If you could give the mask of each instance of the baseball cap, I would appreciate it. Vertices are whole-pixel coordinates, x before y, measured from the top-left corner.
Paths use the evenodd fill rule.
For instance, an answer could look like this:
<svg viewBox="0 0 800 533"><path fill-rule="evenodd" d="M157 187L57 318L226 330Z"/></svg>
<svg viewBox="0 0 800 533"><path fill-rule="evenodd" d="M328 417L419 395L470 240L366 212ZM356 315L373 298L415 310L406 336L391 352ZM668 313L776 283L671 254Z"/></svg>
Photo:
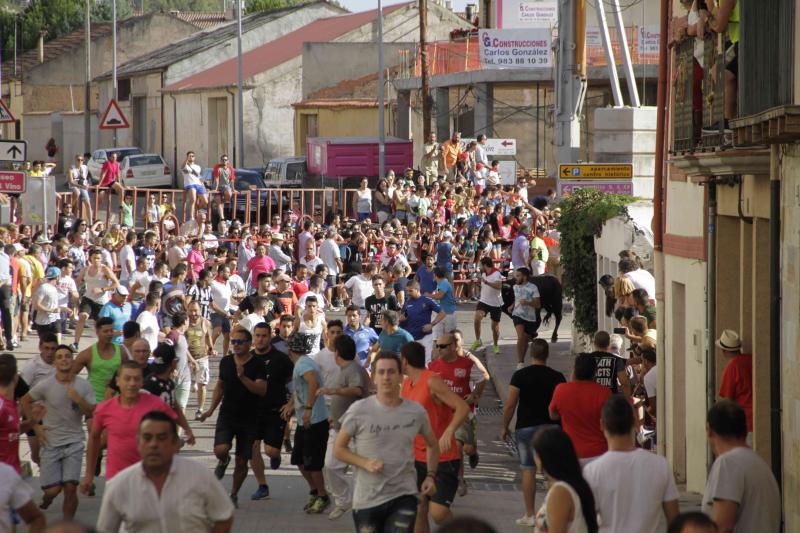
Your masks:
<svg viewBox="0 0 800 533"><path fill-rule="evenodd" d="M285 240L284 237L285 236L281 233L273 233L271 237L273 241L281 241Z"/></svg>
<svg viewBox="0 0 800 533"><path fill-rule="evenodd" d="M127 288L126 287L122 285L118 285L115 290L117 294L124 296L128 296L129 292Z"/></svg>
<svg viewBox="0 0 800 533"><path fill-rule="evenodd" d="M294 332L289 337L287 340L287 346L289 350L298 354L303 355L308 354L312 349L312 344L315 337L306 333Z"/></svg>
<svg viewBox="0 0 800 533"><path fill-rule="evenodd" d="M58 267L54 267L50 266L52 267L48 267L45 274L45 278L49 280L58 279L61 275L61 271Z"/></svg>

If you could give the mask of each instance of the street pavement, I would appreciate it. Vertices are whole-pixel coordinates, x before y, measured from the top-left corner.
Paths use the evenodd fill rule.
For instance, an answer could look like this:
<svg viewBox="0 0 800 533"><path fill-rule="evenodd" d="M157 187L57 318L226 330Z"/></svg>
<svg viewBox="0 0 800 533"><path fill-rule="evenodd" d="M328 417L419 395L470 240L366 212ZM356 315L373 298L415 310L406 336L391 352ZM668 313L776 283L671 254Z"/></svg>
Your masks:
<svg viewBox="0 0 800 533"><path fill-rule="evenodd" d="M524 514L520 485L521 479L514 445L499 439L503 401L506 397L508 384L516 366L515 345L516 337L511 320L504 316L501 325L500 354L480 351L476 354L485 361L493 379L482 397L477 410L480 463L476 469L466 468L465 476L468 484L468 495L457 498L452 508L456 516L475 516L487 521L499 532L531 530L514 524L514 520ZM307 497L308 487L296 468L289 464L289 454L283 453L283 464L277 471L266 471L272 498L262 501L250 501L249 496L258 486L250 472L239 494L239 507L235 515L234 532L285 532L291 529L306 532L349 532L355 529L349 513L335 521L328 520L327 515L306 515L302 509ZM181 453L213 468L217 464L212 452L215 416L202 423L191 420L197 404L193 394L186 412L197 440L194 446L184 448ZM568 336L571 326L571 316L566 314L560 330L561 341L551 345L550 365L569 376L572 364ZM76 519L88 525L93 525L97 518L104 485L102 477L97 479L97 496L92 498L81 496ZM457 315L459 328L463 331L466 347L474 340L472 321L474 304L459 304ZM22 365L37 353L37 341L35 336L26 340L14 353ZM46 512L48 523L60 519L60 495ZM31 459L25 438L21 444L22 461ZM216 378L219 357L211 360L212 374L212 388ZM482 325L484 342L490 339L489 320ZM543 337L549 339L552 331L552 323L539 330ZM232 463L222 483L230 489ZM682 507L695 508L695 498L689 497ZM33 464L34 475L30 483L38 489L37 469ZM82 349L94 342L94 338L86 337L81 342ZM537 506L543 501L544 491L538 491ZM335 313L328 318L341 318Z"/></svg>

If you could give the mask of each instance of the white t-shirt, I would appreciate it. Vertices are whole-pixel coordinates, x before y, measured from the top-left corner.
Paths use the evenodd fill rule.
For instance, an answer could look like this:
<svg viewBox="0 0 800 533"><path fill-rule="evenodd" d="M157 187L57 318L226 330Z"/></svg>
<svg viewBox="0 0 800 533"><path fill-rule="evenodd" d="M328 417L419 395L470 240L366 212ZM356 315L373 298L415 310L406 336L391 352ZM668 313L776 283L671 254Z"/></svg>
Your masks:
<svg viewBox="0 0 800 533"><path fill-rule="evenodd" d="M158 338L159 328L157 318L151 311L143 310L139 315L136 320L140 327L141 337L148 341L151 351L155 350L158 344Z"/></svg>
<svg viewBox="0 0 800 533"><path fill-rule="evenodd" d="M316 256L312 259L306 259L304 255L304 257L300 259L299 263L305 265L309 271L309 272L314 273L317 266L323 264L322 259Z"/></svg>
<svg viewBox="0 0 800 533"><path fill-rule="evenodd" d="M195 164L187 164L182 168L183 180L184 180L183 184L184 188L185 188L191 185L200 185L201 183L200 178L202 169L199 165Z"/></svg>
<svg viewBox="0 0 800 533"><path fill-rule="evenodd" d="M644 376L643 381L648 398L657 398L657 367L653 366Z"/></svg>
<svg viewBox="0 0 800 533"><path fill-rule="evenodd" d="M503 303L502 294L501 290L490 287L486 282L497 283L503 281L503 277L499 270L496 270L489 274L490 275L483 274L480 292L480 302L493 307L502 307Z"/></svg>
<svg viewBox="0 0 800 533"><path fill-rule="evenodd" d="M312 296L316 297L319 309L324 309L325 305L325 301L323 295L315 293L310 290L301 296L298 300L297 304L297 308L302 312L305 308L307 299Z"/></svg>
<svg viewBox="0 0 800 533"><path fill-rule="evenodd" d="M59 293L57 288L49 282L43 282L37 289L32 302L38 302L43 307L51 309L58 307L59 297ZM60 310L52 313L47 313L37 309L35 319L35 323L39 325L44 325L51 324L60 319Z"/></svg>
<svg viewBox="0 0 800 533"><path fill-rule="evenodd" d="M252 334L256 325L265 322L263 317L255 313L251 313L246 315L239 320L239 326L248 330Z"/></svg>
<svg viewBox="0 0 800 533"><path fill-rule="evenodd" d="M340 367L336 364L335 353L326 348L323 348L314 354L309 356L320 366L321 372L322 382L321 386L327 388L334 387L340 372ZM330 404L332 397L326 394L325 399L327 404Z"/></svg>
<svg viewBox="0 0 800 533"><path fill-rule="evenodd" d="M58 305L61 307L68 307L71 300L71 295L78 291L76 284L73 278L69 276L63 276L58 280L57 287L56 285L59 295Z"/></svg>
<svg viewBox="0 0 800 533"><path fill-rule="evenodd" d="M325 239L320 247L320 251L319 256L323 263L328 268L330 275L339 275L339 267L336 259L340 259L340 252L338 244L332 239Z"/></svg>
<svg viewBox="0 0 800 533"><path fill-rule="evenodd" d="M353 304L361 308L365 307L365 299L374 294L374 291L371 279L366 279L361 275L357 275L350 278L345 285L347 289L352 290L352 298Z"/></svg>
<svg viewBox="0 0 800 533"><path fill-rule="evenodd" d="M650 300L655 300L656 289L655 286L655 280L652 274L646 270L642 269L638 269L634 271L626 273L625 276L628 277L636 289L642 289L646 290Z"/></svg>
<svg viewBox="0 0 800 533"><path fill-rule="evenodd" d="M609 451L585 466L583 470L584 477L593 491L600 522L599 533L635 532L642 533L664 533L668 528L662 505L666 502L680 499L676 488L672 471L665 458L641 449L626 452Z"/></svg>
<svg viewBox="0 0 800 533"><path fill-rule="evenodd" d="M12 531L11 516L11 511L19 509L32 500L33 494L33 490L16 472L12 467L4 463L0 463L0 531Z"/></svg>
<svg viewBox="0 0 800 533"><path fill-rule="evenodd" d="M145 297L149 289L149 285L152 277L147 271L142 271L134 270L130 276L128 286L131 287L138 282L140 286L135 293L131 293L132 299L135 300L139 300Z"/></svg>
<svg viewBox="0 0 800 533"><path fill-rule="evenodd" d="M135 269L136 258L132 247L126 244L120 251L119 255L120 271L120 281L126 281L130 278L131 274Z"/></svg>
<svg viewBox="0 0 800 533"><path fill-rule="evenodd" d="M227 311L231 305L232 290L229 283L222 283L216 280L213 280L210 285L212 301L219 308ZM217 313L212 308L212 312Z"/></svg>

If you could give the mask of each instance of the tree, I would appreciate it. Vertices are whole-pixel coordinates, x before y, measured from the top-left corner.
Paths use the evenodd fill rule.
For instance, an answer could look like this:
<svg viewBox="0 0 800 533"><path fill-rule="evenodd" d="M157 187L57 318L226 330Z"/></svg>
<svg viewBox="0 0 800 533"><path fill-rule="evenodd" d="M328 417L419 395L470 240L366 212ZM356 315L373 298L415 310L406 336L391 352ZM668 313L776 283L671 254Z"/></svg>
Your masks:
<svg viewBox="0 0 800 533"><path fill-rule="evenodd" d="M113 17L112 16L113 4L114 0L101 0L92 4L91 13L92 21L111 21ZM133 14L130 3L126 0L116 0L117 21L119 21L131 17Z"/></svg>
<svg viewBox="0 0 800 533"><path fill-rule="evenodd" d="M245 0L245 13L248 14L293 6L299 4L298 0Z"/></svg>

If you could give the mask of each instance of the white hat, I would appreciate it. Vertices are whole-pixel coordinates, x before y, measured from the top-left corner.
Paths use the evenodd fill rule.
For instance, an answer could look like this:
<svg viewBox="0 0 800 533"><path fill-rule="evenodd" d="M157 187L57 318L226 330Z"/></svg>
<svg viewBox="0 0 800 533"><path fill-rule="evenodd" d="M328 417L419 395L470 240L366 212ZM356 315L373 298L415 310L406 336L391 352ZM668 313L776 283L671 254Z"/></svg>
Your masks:
<svg viewBox="0 0 800 533"><path fill-rule="evenodd" d="M12 247L13 246L15 253L18 252L24 251L26 249L19 243L13 243Z"/></svg>
<svg viewBox="0 0 800 533"><path fill-rule="evenodd" d="M448 239L452 239L453 237L453 236L452 232L448 231L445 231L443 235L443 238Z"/></svg>
<svg viewBox="0 0 800 533"><path fill-rule="evenodd" d="M733 330L727 329L722 332L720 338L716 342L716 346L725 351L739 351L741 348L741 342L738 334Z"/></svg>
<svg viewBox="0 0 800 533"><path fill-rule="evenodd" d="M127 296L129 295L129 291L126 287L122 285L118 285L116 288L116 293L123 296Z"/></svg>
<svg viewBox="0 0 800 533"><path fill-rule="evenodd" d="M274 233L273 235L272 233L271 239L274 241L281 241L285 240L284 237L285 236L281 233Z"/></svg>

